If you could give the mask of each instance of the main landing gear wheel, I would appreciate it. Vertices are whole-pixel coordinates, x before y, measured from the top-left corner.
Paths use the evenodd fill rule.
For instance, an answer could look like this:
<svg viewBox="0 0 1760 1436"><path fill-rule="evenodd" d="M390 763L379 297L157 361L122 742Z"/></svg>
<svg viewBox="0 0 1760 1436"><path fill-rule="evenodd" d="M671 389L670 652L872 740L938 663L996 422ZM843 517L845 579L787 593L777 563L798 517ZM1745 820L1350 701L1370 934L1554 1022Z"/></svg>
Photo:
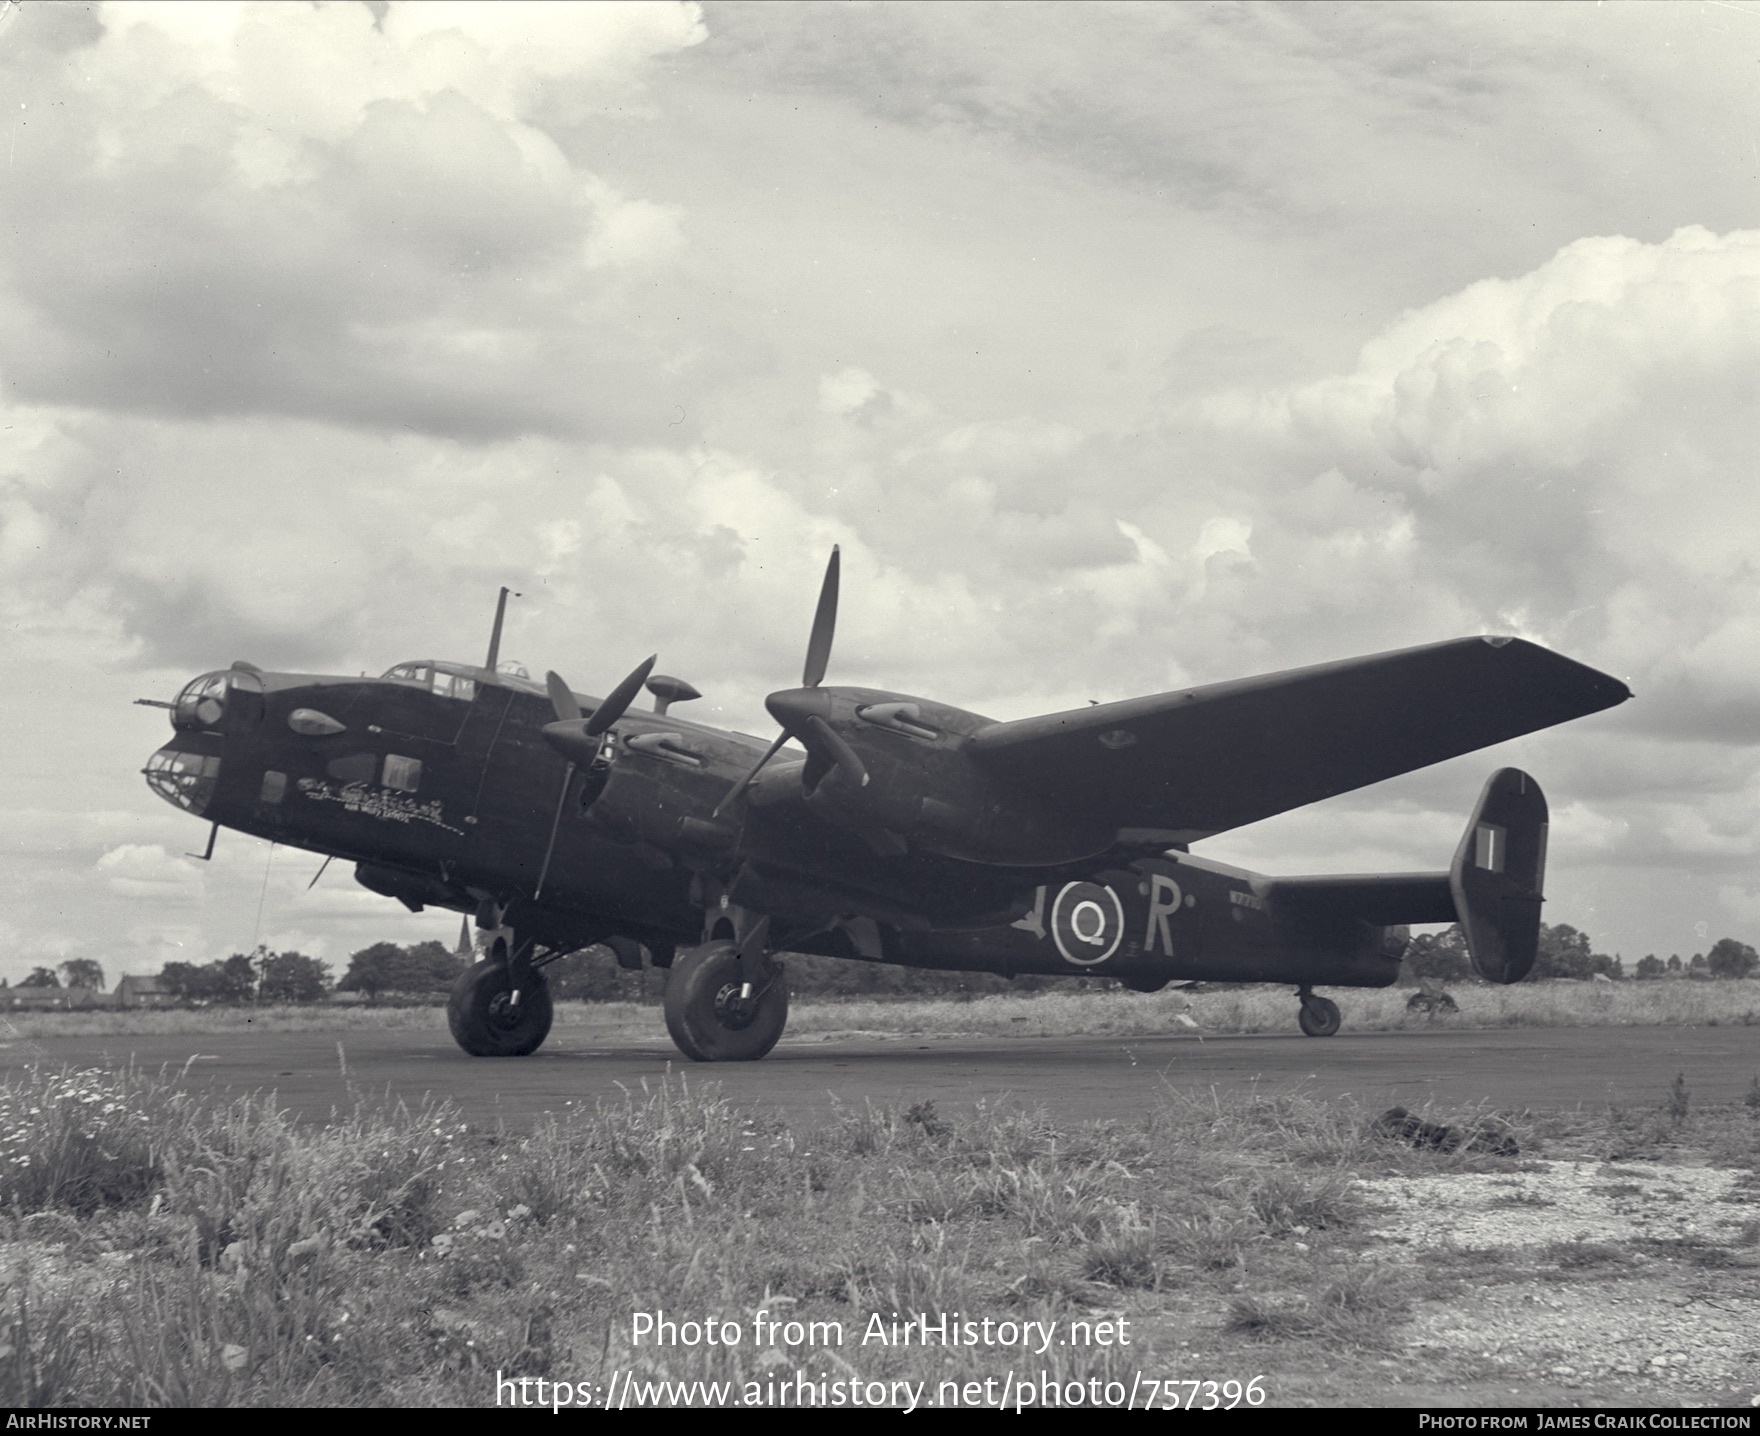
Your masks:
<svg viewBox="0 0 1760 1436"><path fill-rule="evenodd" d="M667 1029L681 1053L696 1061L752 1061L763 1057L773 1048L784 1030L788 1013L788 995L780 964L768 958L740 961L734 943L719 940L678 954L670 968L663 1000Z"/></svg>
<svg viewBox="0 0 1760 1436"><path fill-rule="evenodd" d="M1329 999L1304 993L1298 1016L1299 1024L1305 1035L1312 1037L1327 1037L1337 1033L1341 1024L1341 1013L1339 1007Z"/></svg>
<svg viewBox="0 0 1760 1436"><path fill-rule="evenodd" d="M552 1000L543 978L534 972L515 1003L506 963L496 957L480 961L461 975L452 988L447 1007L449 1028L455 1040L464 1051L475 1056L524 1056L533 1052L544 1042L553 1022Z"/></svg>

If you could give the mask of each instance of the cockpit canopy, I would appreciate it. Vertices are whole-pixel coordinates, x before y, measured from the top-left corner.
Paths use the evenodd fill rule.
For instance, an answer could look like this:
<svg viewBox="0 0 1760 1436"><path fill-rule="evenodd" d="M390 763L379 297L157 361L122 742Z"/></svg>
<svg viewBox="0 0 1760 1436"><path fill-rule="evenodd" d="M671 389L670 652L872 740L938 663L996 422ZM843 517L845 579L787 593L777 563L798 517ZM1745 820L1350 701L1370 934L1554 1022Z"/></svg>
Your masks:
<svg viewBox="0 0 1760 1436"><path fill-rule="evenodd" d="M470 701L475 698L477 686L475 671L465 665L432 661L418 661L399 664L390 669L383 675L383 679L411 682L428 688L438 696Z"/></svg>
<svg viewBox="0 0 1760 1436"><path fill-rule="evenodd" d="M486 669L473 665L437 660L418 660L395 665L382 675L383 679L421 685L439 696L471 701L486 678L491 677ZM493 686L512 687L526 692L543 693L543 689L532 682L525 668L513 661L501 663L493 675Z"/></svg>

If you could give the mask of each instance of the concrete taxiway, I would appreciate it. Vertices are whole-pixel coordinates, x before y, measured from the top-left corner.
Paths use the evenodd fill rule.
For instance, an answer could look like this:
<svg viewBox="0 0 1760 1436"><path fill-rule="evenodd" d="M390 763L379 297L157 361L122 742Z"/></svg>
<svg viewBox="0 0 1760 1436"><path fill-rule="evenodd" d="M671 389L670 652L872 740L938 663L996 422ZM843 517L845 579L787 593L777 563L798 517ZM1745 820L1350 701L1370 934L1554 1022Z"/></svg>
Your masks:
<svg viewBox="0 0 1760 1436"><path fill-rule="evenodd" d="M1319 1098L1350 1098L1367 1107L1534 1109L1659 1105L1678 1072L1696 1104L1738 1102L1760 1071L1760 1026L1614 1027L1360 1033L1313 1040L1298 1035L1023 1038L804 1038L785 1041L759 1063L701 1065L682 1059L663 1036L657 1013L655 1040L606 1043L602 1036L560 1024L541 1051L524 1059L473 1059L458 1050L444 1031L238 1032L199 1035L15 1036L0 1046L0 1068L40 1061L71 1065L168 1069L193 1088L234 1093L273 1089L281 1106L313 1122L358 1101L448 1099L473 1123L525 1128L542 1112L610 1101L682 1073L689 1082L711 1084L736 1104L811 1126L865 1103L899 1106L932 1099L943 1114L967 1110L979 1102L1042 1109L1062 1123L1136 1117L1177 1091L1299 1091Z"/></svg>

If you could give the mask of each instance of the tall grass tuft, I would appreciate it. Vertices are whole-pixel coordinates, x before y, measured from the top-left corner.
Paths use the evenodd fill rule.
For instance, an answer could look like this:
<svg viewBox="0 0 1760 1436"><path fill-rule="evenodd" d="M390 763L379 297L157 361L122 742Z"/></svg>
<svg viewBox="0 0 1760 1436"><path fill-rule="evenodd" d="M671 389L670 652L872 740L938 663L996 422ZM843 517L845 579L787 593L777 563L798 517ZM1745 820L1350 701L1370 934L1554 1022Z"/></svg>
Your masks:
<svg viewBox="0 0 1760 1436"><path fill-rule="evenodd" d="M89 1069L57 1071L35 1066L10 1074L0 1086L0 1205L20 1214L60 1208L84 1216L104 1207L125 1205L140 1198L158 1179L160 1155L155 1117L164 1111L164 1095L132 1074Z"/></svg>
<svg viewBox="0 0 1760 1436"><path fill-rule="evenodd" d="M73 1403L79 1398L82 1375L95 1364L99 1340L92 1323L83 1316L78 1301L65 1292L51 1296L33 1288L26 1268L0 1293L0 1404L22 1410Z"/></svg>
<svg viewBox="0 0 1760 1436"><path fill-rule="evenodd" d="M1386 1267L1361 1263L1317 1274L1305 1289L1291 1293L1251 1293L1232 1301L1227 1324L1229 1331L1264 1340L1315 1340L1334 1347L1380 1347L1389 1343L1395 1326L1411 1305L1408 1280Z"/></svg>

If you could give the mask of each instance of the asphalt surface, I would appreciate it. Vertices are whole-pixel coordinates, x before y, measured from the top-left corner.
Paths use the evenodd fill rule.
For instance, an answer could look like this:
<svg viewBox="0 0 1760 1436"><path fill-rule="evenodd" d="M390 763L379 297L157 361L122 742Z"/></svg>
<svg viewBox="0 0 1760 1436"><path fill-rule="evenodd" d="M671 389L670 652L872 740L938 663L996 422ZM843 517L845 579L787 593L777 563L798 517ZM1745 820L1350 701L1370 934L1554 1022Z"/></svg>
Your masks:
<svg viewBox="0 0 1760 1436"><path fill-rule="evenodd" d="M1042 1109L1064 1123L1130 1117L1146 1112L1173 1091L1282 1092L1351 1098L1367 1106L1528 1109L1659 1105L1678 1072L1697 1104L1738 1102L1760 1070L1760 1025L1755 1026L1546 1028L1342 1034L1322 1040L1295 1035L1026 1038L787 1039L761 1063L697 1064L681 1058L665 1038L607 1044L599 1033L559 1026L541 1051L523 1059L476 1059L459 1052L444 1032L251 1032L199 1035L47 1036L0 1041L0 1069L43 1060L62 1065L168 1068L194 1089L236 1093L273 1089L281 1105L311 1122L364 1100L449 1098L471 1122L521 1129L545 1111L621 1098L681 1072L692 1083L713 1084L733 1102L811 1127L867 1102L894 1106L932 1099L943 1114L969 1110L978 1102Z"/></svg>

